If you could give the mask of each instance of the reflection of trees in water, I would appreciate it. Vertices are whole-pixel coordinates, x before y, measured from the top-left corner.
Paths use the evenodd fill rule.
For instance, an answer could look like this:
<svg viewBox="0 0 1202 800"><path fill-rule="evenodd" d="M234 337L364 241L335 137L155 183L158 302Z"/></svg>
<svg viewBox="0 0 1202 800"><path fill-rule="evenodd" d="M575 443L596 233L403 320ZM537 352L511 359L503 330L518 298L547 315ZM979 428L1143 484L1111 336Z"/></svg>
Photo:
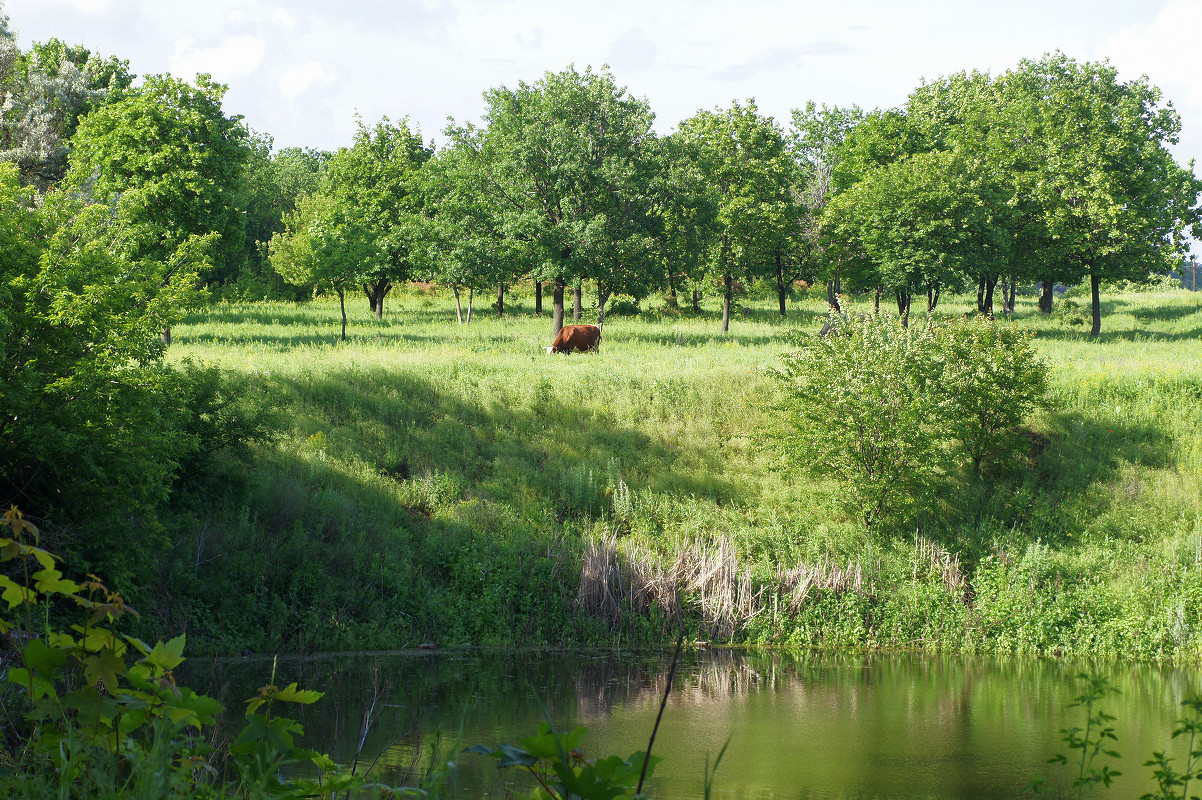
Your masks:
<svg viewBox="0 0 1202 800"><path fill-rule="evenodd" d="M750 652L716 648L685 650L668 706L689 719L693 712L741 726L736 735L753 738L766 757L789 758L774 742L782 737L780 725L797 732L795 739L826 744L840 752L850 738L865 752L942 753L968 764L980 757L971 748L984 745L1037 765L1061 749L1058 728L1080 722L1064 709L1080 689L1073 676L1087 667L1105 671L1123 693L1105 706L1117 716L1122 752L1146 757L1152 749L1138 744L1142 730L1165 737L1184 696L1199 689L1197 674L1149 665L1071 665L1049 660L986 660L944 656L766 651ZM341 763L352 763L362 741L360 772L372 765L374 778L393 784L414 783L426 769L470 745L507 743L534 732L542 719L541 702L561 728L582 724L599 733L619 711L650 720L664 691L670 654L662 651L618 655L610 652L508 652L472 651L279 659L274 682L281 686L294 682L326 693L315 706L279 707L277 713L298 719L306 729L305 746L329 753ZM183 681L222 700L229 712L220 736L227 738L240 730L245 700L271 677L271 659L191 663ZM499 777L491 758L458 755L462 795L497 791ZM370 710L372 723L364 735L362 722Z"/></svg>

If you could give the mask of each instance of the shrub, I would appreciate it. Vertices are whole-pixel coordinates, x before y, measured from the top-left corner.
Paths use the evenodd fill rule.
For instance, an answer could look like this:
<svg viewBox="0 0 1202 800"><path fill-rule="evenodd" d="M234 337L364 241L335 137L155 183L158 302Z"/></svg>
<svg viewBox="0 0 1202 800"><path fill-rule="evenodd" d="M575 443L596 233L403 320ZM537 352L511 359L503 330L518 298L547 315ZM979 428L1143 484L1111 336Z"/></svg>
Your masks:
<svg viewBox="0 0 1202 800"><path fill-rule="evenodd" d="M784 385L782 410L789 427L783 436L789 458L814 475L835 477L841 485L841 503L873 530L888 521L910 520L936 504L937 490L961 463L976 477L985 459L1005 459L1022 445L1018 427L1026 415L1043 402L1046 391L1046 366L1034 355L1029 335L989 319L953 320L929 327L906 327L889 315L844 315L832 317L829 335L805 336L796 350L783 356L783 368L776 373Z"/></svg>
<svg viewBox="0 0 1202 800"><path fill-rule="evenodd" d="M1028 413L1043 404L1047 391L1047 367L1034 353L1031 334L982 316L970 319L955 319L934 327L939 391L946 397L949 433L957 442L958 450L976 475L987 458L1001 461L1021 448L1020 425Z"/></svg>
<svg viewBox="0 0 1202 800"><path fill-rule="evenodd" d="M934 377L934 338L924 329L903 327L896 319L881 315L844 315L833 317L829 336L806 336L797 350L783 356L783 369L777 373L785 386L783 414L792 429L784 435L790 458L812 474L835 477L842 486L841 503L872 529L891 517L909 516L915 504L930 496L929 489L946 466L946 448L942 446L940 398L932 388Z"/></svg>

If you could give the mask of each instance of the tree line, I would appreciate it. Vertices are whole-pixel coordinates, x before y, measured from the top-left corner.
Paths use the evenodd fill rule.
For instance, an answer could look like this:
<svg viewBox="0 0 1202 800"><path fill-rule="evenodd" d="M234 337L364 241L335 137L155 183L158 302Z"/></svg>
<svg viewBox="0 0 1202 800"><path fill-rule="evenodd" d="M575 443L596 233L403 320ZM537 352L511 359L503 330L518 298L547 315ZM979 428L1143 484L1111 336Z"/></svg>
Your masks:
<svg viewBox="0 0 1202 800"><path fill-rule="evenodd" d="M697 305L702 293L721 292L725 332L737 288L752 279L776 285L782 315L793 281L825 282L833 311L845 292L890 296L904 319L916 294L933 310L942 292L977 287L979 311L991 314L999 284L1002 310L1012 310L1015 285L1041 285L1040 309L1051 312L1052 285L1091 281L1094 336L1101 326L1098 290L1102 281L1141 278L1176 267L1186 251L1186 235L1198 227L1199 180L1168 152L1180 130L1180 117L1145 78L1122 82L1108 62L1079 62L1059 52L1022 62L1000 75L966 71L921 84L901 108L871 111L805 103L783 127L750 100L696 113L666 135L656 134L651 105L617 84L607 69L549 71L539 81L488 89L480 123L450 121L439 149L405 119L358 123L353 142L333 152L274 146L220 107L226 87L201 74L191 83L168 75L148 76L137 86L126 62L54 40L21 52L5 20L0 31L0 86L6 98L0 125L0 157L17 165L20 183L42 193L68 190L101 204L134 190L144 195L142 218L160 232L154 258L166 260L190 237L210 237L196 271L200 284L225 297L306 296L314 291L361 292L379 317L392 286L411 280L433 281L454 291L459 312L480 292L495 292L497 313L503 313L506 288L529 281L541 313L544 287L550 290L554 331L563 326L565 295L572 292L578 317L584 285L595 291L599 323L614 294L640 299L659 293Z"/></svg>

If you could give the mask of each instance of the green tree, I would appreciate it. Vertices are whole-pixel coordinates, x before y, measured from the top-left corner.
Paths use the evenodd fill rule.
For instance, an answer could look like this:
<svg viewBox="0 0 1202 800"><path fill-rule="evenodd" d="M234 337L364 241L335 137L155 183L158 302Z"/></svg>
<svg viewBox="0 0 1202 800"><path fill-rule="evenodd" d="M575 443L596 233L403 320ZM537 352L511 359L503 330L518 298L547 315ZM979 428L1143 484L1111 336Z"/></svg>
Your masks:
<svg viewBox="0 0 1202 800"><path fill-rule="evenodd" d="M73 532L64 545L91 570L103 564L117 585L129 589L156 536L155 510L165 499L181 462L202 447L190 426L187 377L164 366L160 331L171 324L194 299L197 270L206 264L211 237L189 238L163 261L146 256L159 233L144 220L145 198L133 189L111 204L86 204L75 194L55 190L35 205L30 188L23 191L14 165L0 165L0 241L6 256L0 260L0 451L0 503L38 508L48 521L43 526L50 537Z"/></svg>
<svg viewBox="0 0 1202 800"><path fill-rule="evenodd" d="M423 172L427 211L424 241L428 251L427 261L432 267L432 277L440 283L451 287L455 295L458 322L464 323L461 294L465 289L468 293L467 324L471 320L472 298L477 291L510 283L529 268L528 244L504 235L502 216L490 201L488 187L480 183L483 174L475 167L475 149L459 143L438 153Z"/></svg>
<svg viewBox="0 0 1202 800"><path fill-rule="evenodd" d="M598 278L620 292L626 281L619 268L636 265L616 263L615 259L638 259L638 267L652 262L645 258L652 194L649 145L652 140L652 113L646 101L631 97L606 70L595 74L590 67L582 73L571 67L559 73L548 72L533 86L521 81L515 89L500 87L484 93L488 107L485 130L451 124L447 133L470 157L480 185L499 214L501 234L528 245L536 280L549 280L553 287L553 331L557 333L564 323L563 296L566 285L586 277Z"/></svg>
<svg viewBox="0 0 1202 800"><path fill-rule="evenodd" d="M984 269L996 274L1008 260L1007 213L1006 195L988 182L988 173L980 171L957 152L936 150L907 156L875 169L838 196L828 205L827 218L831 236L855 241L874 270L877 284L896 293L900 316L907 317L912 292L926 291L928 312L933 311L943 288L960 286L968 274Z"/></svg>
<svg viewBox="0 0 1202 800"><path fill-rule="evenodd" d="M799 221L800 265L812 276L819 275L826 280L828 303L833 310L839 311L840 276L837 259L827 258L821 231L822 214L836 190L835 173L839 163L841 146L849 134L864 118L862 110L854 105L847 108L820 106L811 101L802 109L794 109L787 139L790 151L799 167L798 182L795 190L803 214ZM778 277L781 315L785 315L784 274Z"/></svg>
<svg viewBox="0 0 1202 800"><path fill-rule="evenodd" d="M141 219L156 231L155 240L146 242L143 257L169 262L173 252L194 237L215 234L213 263L219 267L240 257L244 243L243 168L249 153L248 133L238 118L226 118L220 106L226 87L201 74L193 85L169 76L149 76L143 84L82 118L73 138L69 182L102 202L134 190L141 203Z"/></svg>
<svg viewBox="0 0 1202 800"><path fill-rule="evenodd" d="M223 297L242 299L262 299L267 296L300 299L297 287L288 285L268 264L268 243L274 235L284 230L284 218L295 209L299 198L319 191L324 170L330 154L310 149L287 148L272 154L272 140L267 135L253 134L242 180L245 199L245 234L240 264L228 264L225 271L217 277L221 281Z"/></svg>
<svg viewBox="0 0 1202 800"><path fill-rule="evenodd" d="M694 142L677 131L661 140L659 149L661 181L654 213L659 217L661 264L660 271L669 294L669 302L675 306L678 288L691 288L693 311L699 311L700 289L705 279L709 246L715 229L717 210L716 201L701 167L701 148Z"/></svg>
<svg viewBox="0 0 1202 800"><path fill-rule="evenodd" d="M373 247L363 252L364 260L360 265L360 282L374 314L382 319L384 299L396 282L406 280L423 265L419 260L425 251L420 242L424 216L420 172L434 151L423 143L420 130L410 130L408 120L394 122L384 118L370 129L359 120L353 147L341 149L330 158L324 190L370 238Z"/></svg>
<svg viewBox="0 0 1202 800"><path fill-rule="evenodd" d="M1168 149L1180 132L1180 117L1170 104L1162 103L1161 92L1144 77L1128 82L1119 82L1116 69L1107 62L1078 62L1057 51L1037 61L1024 61L1002 78L1015 105L1029 120L1032 136L1020 144L1026 163L1034 168L1024 173L1022 187L1035 200L1055 249L1056 260L1070 276L1089 275L1093 318L1091 336L1098 336L1101 329L1100 285L1103 280L1144 279L1150 271L1168 271L1180 258L1184 231L1197 220L1198 197L1202 185L1190 170L1177 165Z"/></svg>
<svg viewBox="0 0 1202 800"><path fill-rule="evenodd" d="M321 290L332 289L339 297L342 316L341 340L346 340L347 318L345 304L346 288L364 281L364 267L373 263L375 256L375 232L351 210L340 204L334 197L324 194L302 195L295 208L285 217L285 230L274 235L269 244L269 260L272 267L289 283Z"/></svg>
<svg viewBox="0 0 1202 800"><path fill-rule="evenodd" d="M681 123L679 134L693 144L716 213L707 259L712 275L721 281L723 288L723 309L722 332L728 332L735 280L746 280L764 269L776 249L795 227L794 222L800 215L791 188L794 169L782 132L770 117L761 117L753 100L745 105L735 102L728 110L702 111Z"/></svg>

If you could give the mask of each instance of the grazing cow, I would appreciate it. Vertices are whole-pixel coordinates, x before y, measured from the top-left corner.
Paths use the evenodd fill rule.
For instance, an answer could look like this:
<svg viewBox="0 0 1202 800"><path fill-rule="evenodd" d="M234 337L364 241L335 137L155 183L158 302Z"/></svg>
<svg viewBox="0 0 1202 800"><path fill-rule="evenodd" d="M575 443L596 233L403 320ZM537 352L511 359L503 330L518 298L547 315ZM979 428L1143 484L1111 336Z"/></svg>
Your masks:
<svg viewBox="0 0 1202 800"><path fill-rule="evenodd" d="M601 329L594 325L569 325L563 327L557 335L551 347L544 348L547 353L570 353L576 351L584 352L597 349L601 336Z"/></svg>

